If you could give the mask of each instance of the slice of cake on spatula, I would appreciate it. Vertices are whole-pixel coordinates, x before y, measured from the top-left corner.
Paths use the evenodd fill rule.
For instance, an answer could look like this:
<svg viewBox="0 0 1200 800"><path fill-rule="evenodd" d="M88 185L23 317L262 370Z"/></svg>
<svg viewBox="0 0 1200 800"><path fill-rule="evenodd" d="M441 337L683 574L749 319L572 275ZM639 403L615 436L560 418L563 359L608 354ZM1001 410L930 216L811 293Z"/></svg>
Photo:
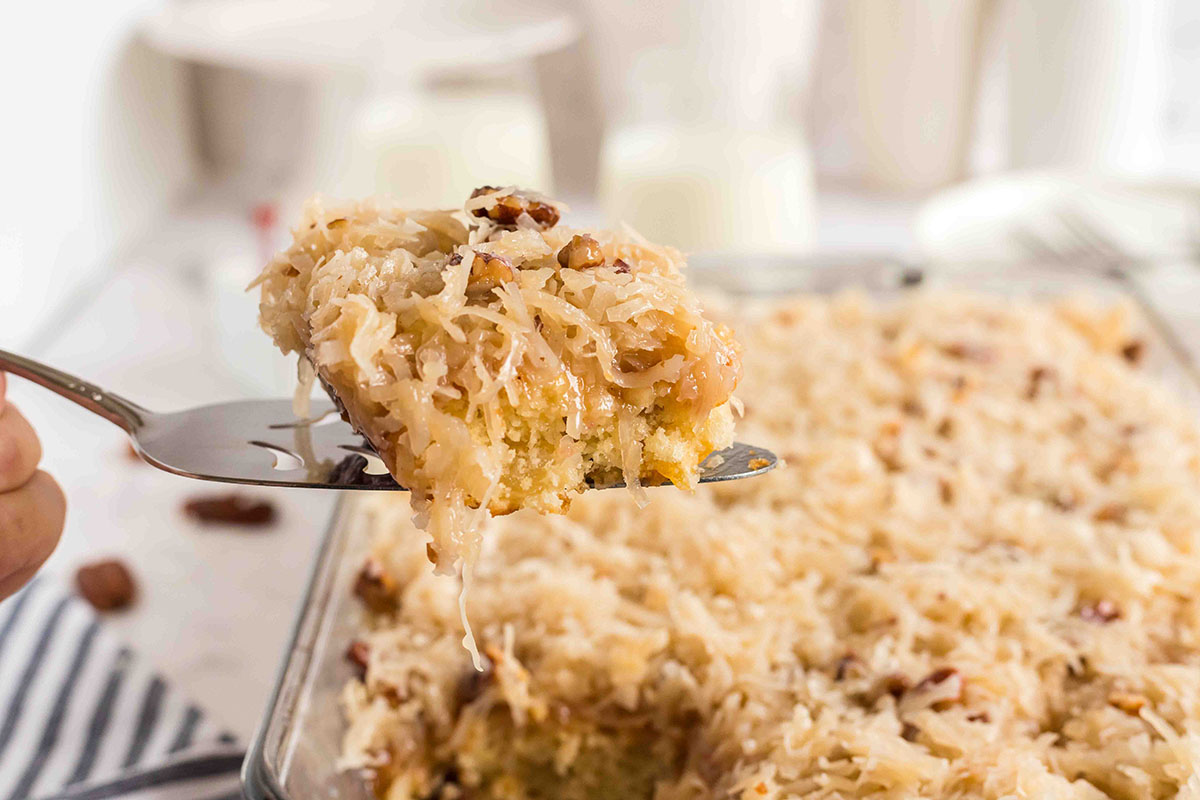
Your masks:
<svg viewBox="0 0 1200 800"><path fill-rule="evenodd" d="M458 560L469 566L478 548L478 524L484 513L503 514L527 507L543 512L562 512L572 497L590 485L622 481L635 491L663 481L691 489L701 460L731 442L733 426L729 402L740 373L738 353L728 331L706 319L684 280L682 255L672 248L655 246L633 232L581 231L558 226L561 207L534 192L485 186L474 193L461 211L405 211L377 199L327 207L318 199L310 200L290 247L277 255L261 274L261 323L282 350L306 357L355 426L368 439L398 482L410 490L417 519L434 537L430 553L442 570L451 571Z"/></svg>

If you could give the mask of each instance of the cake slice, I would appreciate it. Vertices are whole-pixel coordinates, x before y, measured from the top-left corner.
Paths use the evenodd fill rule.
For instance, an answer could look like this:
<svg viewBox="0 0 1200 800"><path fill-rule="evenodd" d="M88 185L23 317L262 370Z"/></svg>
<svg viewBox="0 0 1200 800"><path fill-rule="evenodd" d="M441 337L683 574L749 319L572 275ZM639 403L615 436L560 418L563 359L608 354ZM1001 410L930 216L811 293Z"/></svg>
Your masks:
<svg viewBox="0 0 1200 800"><path fill-rule="evenodd" d="M706 319L684 280L681 253L651 244L632 232L584 231L558 226L561 207L533 192L485 187L474 192L462 211L405 211L377 199L327 207L318 198L309 202L290 247L277 255L261 274L261 324L282 350L305 357L354 425L371 443L397 481L411 491L418 522L434 536L430 554L444 572L475 558L481 512L503 515L521 508L560 513L587 485L622 480L638 493L643 485L667 482L689 489L696 483L699 464L710 452L730 444L733 424L729 401L741 368L730 332Z"/></svg>

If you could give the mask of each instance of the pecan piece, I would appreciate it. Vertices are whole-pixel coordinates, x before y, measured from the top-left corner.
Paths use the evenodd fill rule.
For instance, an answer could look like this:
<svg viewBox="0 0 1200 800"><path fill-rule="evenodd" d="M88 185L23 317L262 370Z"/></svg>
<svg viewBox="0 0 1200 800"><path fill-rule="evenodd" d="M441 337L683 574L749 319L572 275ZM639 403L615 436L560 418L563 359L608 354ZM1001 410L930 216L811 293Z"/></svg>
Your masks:
<svg viewBox="0 0 1200 800"><path fill-rule="evenodd" d="M488 218L502 226L516 226L518 219L522 214L527 214L542 230L550 228L557 224L560 216L557 208L551 204L537 199L522 190L514 190L510 193L500 196L490 208L476 208L471 212L475 217ZM472 191L471 199L500 191L497 187L484 186Z"/></svg>
<svg viewBox="0 0 1200 800"><path fill-rule="evenodd" d="M867 555L869 559L868 572L871 574L876 574L883 565L893 563L897 561L895 554L888 548L881 546L873 546L867 549Z"/></svg>
<svg viewBox="0 0 1200 800"><path fill-rule="evenodd" d="M122 610L132 604L136 597L136 585L129 569L123 562L115 559L108 559L85 564L78 569L75 576L76 586L81 596L94 608L101 611Z"/></svg>
<svg viewBox="0 0 1200 800"><path fill-rule="evenodd" d="M1080 499L1078 495L1073 489L1067 488L1059 488L1051 493L1046 500L1057 510L1065 512L1073 510L1078 506Z"/></svg>
<svg viewBox="0 0 1200 800"><path fill-rule="evenodd" d="M1093 514L1093 520L1097 522L1109 522L1120 523L1124 522L1129 511L1129 507L1121 503L1115 503L1106 504L1097 509Z"/></svg>
<svg viewBox="0 0 1200 800"><path fill-rule="evenodd" d="M864 677L867 671L867 667L857 655L853 652L849 652L836 661L834 676L834 680L840 682L852 677Z"/></svg>
<svg viewBox="0 0 1200 800"><path fill-rule="evenodd" d="M1027 400L1033 400L1037 398L1042 390L1043 384L1056 378L1056 371L1052 368L1043 366L1039 366L1032 369L1029 374L1029 380L1025 395Z"/></svg>
<svg viewBox="0 0 1200 800"><path fill-rule="evenodd" d="M375 558L368 558L357 576L354 587L354 593L374 613L384 613L395 610L398 605L398 587L395 581Z"/></svg>
<svg viewBox="0 0 1200 800"><path fill-rule="evenodd" d="M1126 343L1121 349L1121 356L1128 362L1133 365L1139 364L1142 360L1145 354L1146 345L1142 340L1134 339Z"/></svg>
<svg viewBox="0 0 1200 800"><path fill-rule="evenodd" d="M478 699L495 679L495 671L494 662L485 654L481 654L481 671L470 667L463 671L455 685L455 705L459 710Z"/></svg>
<svg viewBox="0 0 1200 800"><path fill-rule="evenodd" d="M631 268L629 264L621 258L616 258L611 266L619 273L627 274L631 272Z"/></svg>
<svg viewBox="0 0 1200 800"><path fill-rule="evenodd" d="M954 359L971 361L981 363L991 363L995 358L995 351L991 348L983 345L967 342L954 342L944 347L942 352Z"/></svg>
<svg viewBox="0 0 1200 800"><path fill-rule="evenodd" d="M577 234L557 253L557 260L562 268L579 270L603 266L605 262L603 253L599 242L594 238L586 234Z"/></svg>
<svg viewBox="0 0 1200 800"><path fill-rule="evenodd" d="M958 670L952 667L944 667L933 671L922 679L905 694L902 701L903 710L917 710L923 708L930 708L936 711L942 711L963 700L964 680Z"/></svg>
<svg viewBox="0 0 1200 800"><path fill-rule="evenodd" d="M515 275L511 264L506 258L486 253L476 253L471 265L467 286L468 292L486 292L514 279Z"/></svg>
<svg viewBox="0 0 1200 800"><path fill-rule="evenodd" d="M911 682L907 676L901 673L892 673L883 677L877 687L879 696L885 693L893 697L898 699L904 695L910 688Z"/></svg>
<svg viewBox="0 0 1200 800"><path fill-rule="evenodd" d="M346 659L354 666L357 677L361 680L365 679L370 650L369 646L365 641L359 640L355 640L350 643L345 653Z"/></svg>
<svg viewBox="0 0 1200 800"><path fill-rule="evenodd" d="M184 504L184 511L188 516L203 524L224 524L256 527L268 525L276 520L276 507L268 501L257 500L234 493L225 495L205 496L195 497Z"/></svg>
<svg viewBox="0 0 1200 800"><path fill-rule="evenodd" d="M1144 695L1128 692L1111 692L1107 699L1109 704L1132 716L1138 716L1141 710L1148 704L1148 700Z"/></svg>

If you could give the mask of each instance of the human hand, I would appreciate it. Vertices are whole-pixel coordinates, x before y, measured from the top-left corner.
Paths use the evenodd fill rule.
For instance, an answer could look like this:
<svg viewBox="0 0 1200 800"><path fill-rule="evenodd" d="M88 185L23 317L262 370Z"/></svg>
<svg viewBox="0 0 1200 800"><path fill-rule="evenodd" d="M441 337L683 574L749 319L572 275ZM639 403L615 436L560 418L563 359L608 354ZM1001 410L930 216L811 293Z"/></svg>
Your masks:
<svg viewBox="0 0 1200 800"><path fill-rule="evenodd" d="M5 401L6 375L0 371L0 601L12 594L29 581L52 552L60 537L65 517L65 497L55 480L45 472L37 469L41 454L41 445L33 428L14 406Z"/></svg>

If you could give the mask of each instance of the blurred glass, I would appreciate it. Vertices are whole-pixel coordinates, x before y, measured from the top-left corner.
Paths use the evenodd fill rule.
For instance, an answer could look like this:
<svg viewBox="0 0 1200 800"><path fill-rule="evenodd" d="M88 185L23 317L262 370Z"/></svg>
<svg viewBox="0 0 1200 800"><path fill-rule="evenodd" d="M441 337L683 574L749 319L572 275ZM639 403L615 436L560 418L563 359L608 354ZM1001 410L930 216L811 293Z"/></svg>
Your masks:
<svg viewBox="0 0 1200 800"><path fill-rule="evenodd" d="M890 189L927 189L959 180L965 175L974 100L984 3L980 0L891 0L883 4L874 0L854 0L846 5L856 131L863 152L865 177L870 184Z"/></svg>
<svg viewBox="0 0 1200 800"><path fill-rule="evenodd" d="M1088 171L1127 173L1140 173L1161 165L1167 88L1168 4L1163 0L1060 0L1050 3L1015 0L1007 7L1010 149L1011 167L1022 168L1056 166Z"/></svg>
<svg viewBox="0 0 1200 800"><path fill-rule="evenodd" d="M600 197L605 216L612 221L624 221L656 241L677 246L686 251L797 252L810 248L814 239L814 195L811 163L805 141L796 132L783 129L743 129L724 126L649 123L621 126L607 136L602 155Z"/></svg>
<svg viewBox="0 0 1200 800"><path fill-rule="evenodd" d="M738 4L712 0L663 0L649 5L620 0L594 0L590 7L595 48L609 119L600 162L599 201L609 222L625 221L654 239L690 251L795 252L809 249L813 244L815 188L808 142L788 102L803 94L795 84L811 57L813 38L804 34L815 23L814 4L792 0L754 0Z"/></svg>
<svg viewBox="0 0 1200 800"><path fill-rule="evenodd" d="M381 94L367 101L356 117L349 144L353 155L346 195L385 194L408 207L459 208L473 189L484 184L531 186L551 193L553 189L545 119L530 82L514 70L512 76L447 82L416 91Z"/></svg>

